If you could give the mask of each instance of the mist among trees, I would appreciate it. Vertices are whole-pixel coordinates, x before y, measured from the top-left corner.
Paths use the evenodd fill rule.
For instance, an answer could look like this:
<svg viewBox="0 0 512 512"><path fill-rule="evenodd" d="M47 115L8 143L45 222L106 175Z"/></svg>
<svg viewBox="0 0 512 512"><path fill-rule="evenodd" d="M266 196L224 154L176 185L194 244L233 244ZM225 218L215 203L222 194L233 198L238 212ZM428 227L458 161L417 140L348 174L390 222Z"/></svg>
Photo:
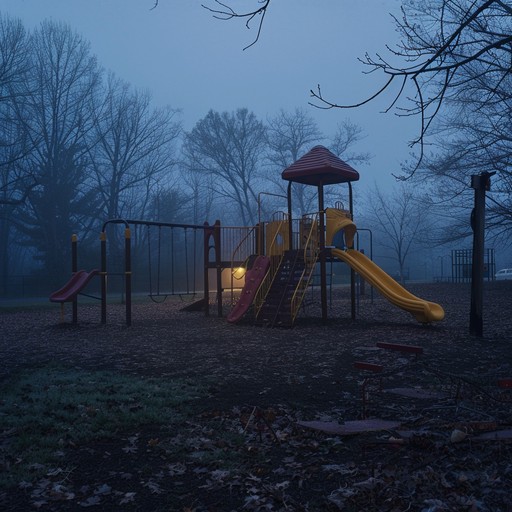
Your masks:
<svg viewBox="0 0 512 512"><path fill-rule="evenodd" d="M227 112L208 111L188 132L182 128L183 113L171 107L154 107L150 93L136 88L100 66L87 41L67 25L49 20L29 32L20 21L0 14L0 192L1 292L6 291L8 275L42 273L60 278L69 267L70 236L76 232L85 251L95 252L99 230L106 219L127 218L198 224L220 218L225 225L252 225L257 222L258 196L262 191L275 194L263 204L265 216L285 206L281 171L317 144L322 144L356 168L371 163L371 153L364 149L364 129L341 115L336 133L323 134L307 109L282 110L263 120L244 105ZM422 120L418 142L422 155L396 172L405 179L391 191L367 190L363 199L356 193L356 219L375 228L377 245L393 259L393 266L402 278L416 246L441 247L466 243L471 233L468 220L472 204L469 176L484 171L496 171L488 206L488 238L509 246L512 217L510 159L510 43L506 38L512 12L501 2L485 2L487 10L471 11L471 5L463 0L431 0L426 3L411 2L404 6L404 18L396 21L405 45L393 55L407 61L416 50L429 66L411 69L368 57L367 64L375 70L404 81L412 80L417 93L402 114L421 114ZM297 215L317 209L314 189L298 186L292 191ZM320 89L312 94L321 108L343 107L322 97ZM438 33L425 38L427 27L438 27ZM431 221L426 229L422 213L428 210ZM435 7L443 6L443 17Z"/></svg>
<svg viewBox="0 0 512 512"><path fill-rule="evenodd" d="M71 234L78 234L82 246L94 248L101 226L107 219L128 218L199 224L219 217L227 224L252 225L257 222L257 196L260 191L279 191L281 171L317 143L329 143L305 110L277 113L274 118L260 119L245 107L229 112L210 111L188 132L183 131L180 112L170 107L153 107L149 92L136 89L112 73L102 69L86 40L65 24L47 20L29 34L19 21L3 15L0 19L0 51L3 59L0 73L2 138L0 142L2 273L5 280L10 274L38 272L61 277L63 269L69 268ZM353 125L340 126L332 141L333 146L350 149L358 139ZM311 200L298 203L301 211L311 208Z"/></svg>

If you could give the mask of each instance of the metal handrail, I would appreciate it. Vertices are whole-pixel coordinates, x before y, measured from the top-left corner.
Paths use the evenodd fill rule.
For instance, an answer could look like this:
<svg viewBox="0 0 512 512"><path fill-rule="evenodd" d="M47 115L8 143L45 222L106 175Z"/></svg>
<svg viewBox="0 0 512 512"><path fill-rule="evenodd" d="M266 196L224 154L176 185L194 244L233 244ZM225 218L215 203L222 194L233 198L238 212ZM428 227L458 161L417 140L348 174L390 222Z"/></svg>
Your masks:
<svg viewBox="0 0 512 512"><path fill-rule="evenodd" d="M292 297L290 306L291 322L293 323L297 315L307 289L309 285L318 256L319 251L318 240L318 214L315 214L303 249L304 261L305 262L303 271L300 279Z"/></svg>
<svg viewBox="0 0 512 512"><path fill-rule="evenodd" d="M258 289L254 300L255 312L255 316L257 316L263 305L266 296L271 287L282 261L284 254L284 249L281 253L273 256L269 256L270 260L270 265L269 270ZM280 222L269 247L269 254L272 254L275 246L282 227L287 225L288 221L286 214Z"/></svg>
<svg viewBox="0 0 512 512"><path fill-rule="evenodd" d="M246 235L238 244L235 248L231 256L231 263L230 261L231 269L231 304L234 305L234 275L235 262L240 261L244 261L244 264L246 264L252 254L245 255L245 254L239 256L237 260L237 253L242 252L242 246L247 253L246 247L248 239L254 236L254 232L258 229L260 229L258 225L250 229Z"/></svg>

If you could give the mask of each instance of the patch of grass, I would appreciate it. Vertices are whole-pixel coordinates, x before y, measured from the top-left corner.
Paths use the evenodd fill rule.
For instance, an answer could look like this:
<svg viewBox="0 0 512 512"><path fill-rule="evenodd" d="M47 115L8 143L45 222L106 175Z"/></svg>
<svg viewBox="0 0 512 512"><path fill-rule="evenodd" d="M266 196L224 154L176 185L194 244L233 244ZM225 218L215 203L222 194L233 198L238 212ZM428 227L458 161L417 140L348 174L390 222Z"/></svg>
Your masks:
<svg viewBox="0 0 512 512"><path fill-rule="evenodd" d="M136 377L100 371L94 372L52 366L23 372L0 386L0 487L13 485L21 480L31 480L51 465L59 462L68 448L99 439L111 438L121 432L135 429L142 425L169 425L182 419L191 400L201 394L201 389L184 381Z"/></svg>

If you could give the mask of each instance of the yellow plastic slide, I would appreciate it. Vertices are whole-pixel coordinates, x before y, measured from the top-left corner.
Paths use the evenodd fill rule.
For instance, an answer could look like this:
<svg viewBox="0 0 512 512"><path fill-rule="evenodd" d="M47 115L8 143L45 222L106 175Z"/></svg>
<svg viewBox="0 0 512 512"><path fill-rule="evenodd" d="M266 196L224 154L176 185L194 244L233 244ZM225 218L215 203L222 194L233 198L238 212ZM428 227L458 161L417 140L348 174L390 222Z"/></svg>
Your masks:
<svg viewBox="0 0 512 512"><path fill-rule="evenodd" d="M349 211L340 210L333 208L326 208L326 239L325 244L328 246L332 246L334 237L337 232L341 230L344 230L345 245L348 247L352 247L355 234L357 230L356 225L352 222Z"/></svg>
<svg viewBox="0 0 512 512"><path fill-rule="evenodd" d="M353 249L344 250L336 249L331 249L331 255L345 262L364 279L386 297L390 302L413 315L420 323L426 323L443 320L445 314L443 308L438 304L421 299L410 293L372 261L363 254Z"/></svg>

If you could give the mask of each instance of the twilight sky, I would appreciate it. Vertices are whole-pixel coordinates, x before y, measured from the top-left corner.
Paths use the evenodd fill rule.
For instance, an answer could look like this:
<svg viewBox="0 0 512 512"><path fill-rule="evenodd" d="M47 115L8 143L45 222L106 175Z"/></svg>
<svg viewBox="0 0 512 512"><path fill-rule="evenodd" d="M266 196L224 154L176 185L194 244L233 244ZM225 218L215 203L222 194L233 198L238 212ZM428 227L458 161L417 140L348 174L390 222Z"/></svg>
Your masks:
<svg viewBox="0 0 512 512"><path fill-rule="evenodd" d="M200 3L216 8L214 0L159 0L159 6L153 10L154 0L1 0L0 11L23 20L27 28L31 28L46 18L67 22L88 40L101 65L136 86L150 90L156 105L166 104L181 109L184 126L188 130L211 109L229 112L244 106L253 111L263 120L283 109L291 111L302 106L312 114L323 134L332 135L338 123L347 118L361 126L367 135L359 149L371 152L374 156L370 164L359 168L362 188L375 182L382 186L394 183L391 173L399 173L399 163L409 155L407 142L417 135L419 119L399 118L392 113L382 113L390 100L390 95L355 110L321 110L308 106L310 90L320 84L325 96L338 103L358 102L374 92L385 82L380 74L364 74L365 68L356 60L365 54L385 53L384 46L397 42L390 12L399 13L400 0L274 0L266 17L259 42L247 50L242 49L256 37L257 20L249 31L241 20L217 21ZM257 0L232 0L232 4L255 6Z"/></svg>

